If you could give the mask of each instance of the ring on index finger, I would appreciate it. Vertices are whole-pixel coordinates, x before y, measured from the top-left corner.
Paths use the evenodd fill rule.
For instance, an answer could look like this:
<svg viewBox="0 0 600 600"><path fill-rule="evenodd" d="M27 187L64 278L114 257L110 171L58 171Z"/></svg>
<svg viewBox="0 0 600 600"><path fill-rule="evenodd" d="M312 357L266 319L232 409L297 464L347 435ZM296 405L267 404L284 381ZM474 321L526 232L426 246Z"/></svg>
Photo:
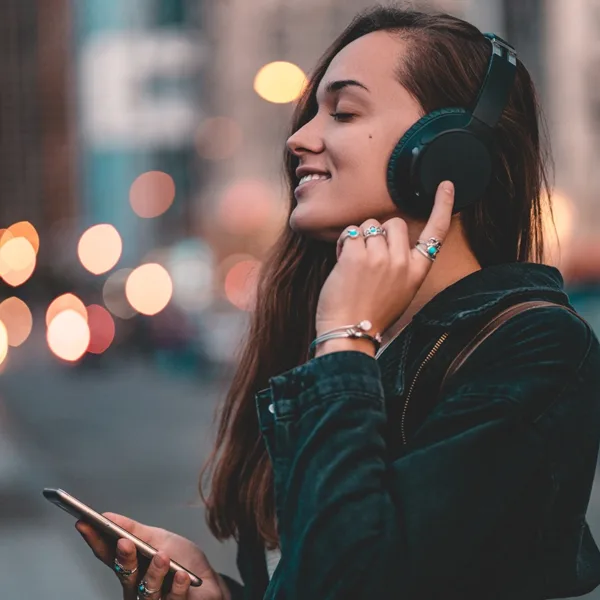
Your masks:
<svg viewBox="0 0 600 600"><path fill-rule="evenodd" d="M420 253L431 261L434 262L442 246L442 242L438 239L434 237L432 237L427 241L418 240L418 241L415 247Z"/></svg>
<svg viewBox="0 0 600 600"><path fill-rule="evenodd" d="M119 577L127 578L134 574L139 570L137 566L132 570L127 569L119 562L117 558L115 558L114 561L113 569Z"/></svg>

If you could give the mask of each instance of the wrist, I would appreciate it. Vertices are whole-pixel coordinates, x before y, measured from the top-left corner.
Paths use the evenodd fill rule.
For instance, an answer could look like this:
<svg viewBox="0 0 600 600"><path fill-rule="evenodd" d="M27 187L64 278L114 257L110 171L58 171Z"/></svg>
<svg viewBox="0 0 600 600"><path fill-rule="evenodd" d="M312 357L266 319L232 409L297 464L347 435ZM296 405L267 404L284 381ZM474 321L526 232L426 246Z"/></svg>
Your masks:
<svg viewBox="0 0 600 600"><path fill-rule="evenodd" d="M351 338L336 338L325 341L317 345L315 352L315 358L334 352L345 351L360 351L372 357L375 357L375 348L373 342L367 339L359 338Z"/></svg>

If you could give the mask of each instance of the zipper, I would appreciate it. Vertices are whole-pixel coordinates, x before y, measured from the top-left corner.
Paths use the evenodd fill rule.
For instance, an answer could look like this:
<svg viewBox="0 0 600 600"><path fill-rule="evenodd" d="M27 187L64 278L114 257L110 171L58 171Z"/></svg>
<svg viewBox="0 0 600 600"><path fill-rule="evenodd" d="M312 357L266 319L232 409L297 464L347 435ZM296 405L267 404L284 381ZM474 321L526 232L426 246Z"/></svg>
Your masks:
<svg viewBox="0 0 600 600"><path fill-rule="evenodd" d="M411 383L404 405L401 420L401 433L403 446L407 444L405 429L405 419L410 399L421 371L435 355L447 338L450 333L446 332L438 340L420 365Z"/></svg>

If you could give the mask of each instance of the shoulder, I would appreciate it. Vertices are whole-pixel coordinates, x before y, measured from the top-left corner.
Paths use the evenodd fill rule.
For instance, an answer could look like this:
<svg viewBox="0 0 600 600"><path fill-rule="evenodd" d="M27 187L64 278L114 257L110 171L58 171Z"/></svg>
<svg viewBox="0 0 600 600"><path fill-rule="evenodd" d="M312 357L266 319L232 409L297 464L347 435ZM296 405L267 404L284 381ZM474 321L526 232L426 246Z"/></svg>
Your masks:
<svg viewBox="0 0 600 600"><path fill-rule="evenodd" d="M581 370L595 347L595 361L600 361L600 356L597 351L598 341L587 323L574 313L560 306L549 306L527 310L509 319L480 344L449 382L449 388L462 393L479 393L499 395L518 401L531 397L551 397L580 375Z"/></svg>
<svg viewBox="0 0 600 600"><path fill-rule="evenodd" d="M496 361L503 360L508 364L513 363L526 364L539 361L542 357L552 360L561 360L567 364L578 365L588 353L595 337L589 325L578 315L564 307L556 305L532 308L510 318L493 332L478 348L476 353L482 361L491 360Z"/></svg>

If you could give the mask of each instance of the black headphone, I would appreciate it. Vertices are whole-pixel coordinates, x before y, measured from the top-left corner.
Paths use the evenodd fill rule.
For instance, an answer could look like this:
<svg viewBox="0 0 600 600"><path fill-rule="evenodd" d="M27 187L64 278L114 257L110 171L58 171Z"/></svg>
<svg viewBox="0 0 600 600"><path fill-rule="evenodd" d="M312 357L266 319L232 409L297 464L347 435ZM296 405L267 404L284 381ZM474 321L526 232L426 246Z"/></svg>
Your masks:
<svg viewBox="0 0 600 600"><path fill-rule="evenodd" d="M517 55L514 48L497 35L486 33L492 44L492 53L484 80L472 111L462 108L445 108L431 112L423 117L405 133L396 146L389 161L387 171L387 187L393 201L404 212L414 218L427 218L431 212L437 188L442 181L449 180L455 184L455 196L454 213L482 198L491 180L495 160L493 129L498 122L507 103L516 73Z"/></svg>

